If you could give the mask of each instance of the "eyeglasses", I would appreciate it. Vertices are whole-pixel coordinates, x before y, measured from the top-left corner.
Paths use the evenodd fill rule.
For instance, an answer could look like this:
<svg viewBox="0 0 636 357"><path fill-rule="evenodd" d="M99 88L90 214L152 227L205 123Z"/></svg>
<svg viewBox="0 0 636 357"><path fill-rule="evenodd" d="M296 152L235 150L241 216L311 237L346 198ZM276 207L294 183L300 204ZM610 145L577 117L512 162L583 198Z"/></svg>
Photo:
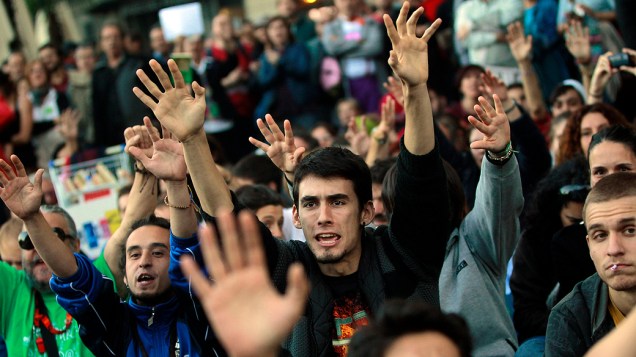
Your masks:
<svg viewBox="0 0 636 357"><path fill-rule="evenodd" d="M580 191L586 191L586 192L590 190L590 186L588 185L574 184L569 184L571 185L566 185L561 187L559 191L561 195L566 196L572 193Z"/></svg>
<svg viewBox="0 0 636 357"><path fill-rule="evenodd" d="M30 237L26 231L24 231L19 234L18 238L18 242L21 249L26 250L31 250L35 248L32 242ZM62 228L58 227L53 227L52 230L58 237L59 239L63 241L68 238L74 238L73 236L66 234Z"/></svg>

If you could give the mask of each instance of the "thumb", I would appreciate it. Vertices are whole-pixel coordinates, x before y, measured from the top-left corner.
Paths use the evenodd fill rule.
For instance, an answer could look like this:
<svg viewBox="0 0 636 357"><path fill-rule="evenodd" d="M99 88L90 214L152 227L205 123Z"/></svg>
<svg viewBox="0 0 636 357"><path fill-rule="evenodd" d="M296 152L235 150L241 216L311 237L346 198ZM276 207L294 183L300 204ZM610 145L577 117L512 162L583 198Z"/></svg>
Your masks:
<svg viewBox="0 0 636 357"><path fill-rule="evenodd" d="M135 159L139 161L145 166L149 160L149 158L144 154L142 150L137 147L133 146L132 145L129 149L129 153L135 157Z"/></svg>
<svg viewBox="0 0 636 357"><path fill-rule="evenodd" d="M192 87L195 94L195 98L205 98L205 88L198 84L199 83L195 81L192 83Z"/></svg>
<svg viewBox="0 0 636 357"><path fill-rule="evenodd" d="M304 147L299 147L294 151L293 155L294 155L295 162L298 163L301 161L302 157L306 150L306 148Z"/></svg>
<svg viewBox="0 0 636 357"><path fill-rule="evenodd" d="M34 186L37 191L40 192L42 191L42 183L44 171L43 169L38 169L34 176Z"/></svg>

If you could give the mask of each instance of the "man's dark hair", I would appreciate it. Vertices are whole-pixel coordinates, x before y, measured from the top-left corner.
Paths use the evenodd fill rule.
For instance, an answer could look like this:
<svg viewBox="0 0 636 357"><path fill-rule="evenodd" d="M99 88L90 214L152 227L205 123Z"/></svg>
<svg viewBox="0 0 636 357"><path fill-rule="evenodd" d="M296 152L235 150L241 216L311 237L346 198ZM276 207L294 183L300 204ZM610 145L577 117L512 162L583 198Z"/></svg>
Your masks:
<svg viewBox="0 0 636 357"><path fill-rule="evenodd" d="M306 147L306 152L312 151L313 150L319 147L319 143L313 136L312 137L310 132L309 132L303 128L294 128L293 130L295 138L299 138L307 143L308 147Z"/></svg>
<svg viewBox="0 0 636 357"><path fill-rule="evenodd" d="M314 176L325 179L340 178L347 180L352 181L354 191L357 197L360 210L368 202L372 200L371 177L370 171L363 159L346 149L335 147L329 147L316 150L311 152L304 157L296 169L293 187L293 196L294 204L299 208L299 186L303 179L309 176Z"/></svg>
<svg viewBox="0 0 636 357"><path fill-rule="evenodd" d="M275 182L276 192L280 191L280 187L282 178L281 172L276 165L272 163L270 159L266 156L253 154L244 157L236 163L232 169L232 175L238 177L249 179L256 184L261 184L268 185L272 182Z"/></svg>
<svg viewBox="0 0 636 357"><path fill-rule="evenodd" d="M469 328L463 318L455 314L444 314L439 308L421 301L414 301L394 300L386 302L374 321L369 325L362 328L354 334L349 346L349 357L382 357L390 346L397 340L405 335L426 332L437 332L450 339L460 352L461 357L471 356L472 344Z"/></svg>
<svg viewBox="0 0 636 357"><path fill-rule="evenodd" d="M516 82L512 83L507 86L507 90L514 89L523 89L523 84L520 82Z"/></svg>
<svg viewBox="0 0 636 357"><path fill-rule="evenodd" d="M377 184L382 184L385 177L390 168L395 164L397 158L388 158L386 159L376 160L373 165L370 169L372 183Z"/></svg>
<svg viewBox="0 0 636 357"><path fill-rule="evenodd" d="M592 189L588 195L583 208L583 217L586 218L586 211L589 205L593 203L600 203L620 199L626 197L636 197L636 173L632 172L617 172L601 179Z"/></svg>
<svg viewBox="0 0 636 357"><path fill-rule="evenodd" d="M588 148L588 163L589 161L589 156L592 151L594 147L602 142L607 141L622 144L631 150L634 156L636 156L636 132L630 128L620 126L616 125L604 129L600 131L592 136L590 144Z"/></svg>
<svg viewBox="0 0 636 357"><path fill-rule="evenodd" d="M446 183L449 193L449 200L451 216L450 219L451 227L459 227L462 221L467 214L466 198L461 180L455 169L446 160L442 160L444 169L446 174ZM389 169L386 174L382 183L382 199L386 215L389 220L395 207L395 189L397 182L397 166L393 165Z"/></svg>
<svg viewBox="0 0 636 357"><path fill-rule="evenodd" d="M117 199L130 193L132 189L132 184L128 184L119 188L117 192Z"/></svg>
<svg viewBox="0 0 636 357"><path fill-rule="evenodd" d="M250 185L239 188L235 193L239 202L247 208L255 212L262 207L270 205L278 205L283 206L282 200L279 194L267 186L260 184Z"/></svg>
<svg viewBox="0 0 636 357"><path fill-rule="evenodd" d="M59 57L62 57L62 52L60 48L56 46L51 43L46 43L38 48L38 53L46 49L53 49Z"/></svg>
<svg viewBox="0 0 636 357"><path fill-rule="evenodd" d="M169 221L163 218L157 217L153 214L133 223L130 232L126 237L121 247L122 251L119 266L121 272L125 272L126 260L126 248L127 240L132 232L142 227L147 226L156 226L165 229L169 231L170 227Z"/></svg>
<svg viewBox="0 0 636 357"><path fill-rule="evenodd" d="M582 104L584 104L585 100L581 94L574 86L567 84L559 84L552 92L550 95L549 100L550 107L552 107L557 99L559 97L566 93L567 91L571 90L575 91L580 99Z"/></svg>

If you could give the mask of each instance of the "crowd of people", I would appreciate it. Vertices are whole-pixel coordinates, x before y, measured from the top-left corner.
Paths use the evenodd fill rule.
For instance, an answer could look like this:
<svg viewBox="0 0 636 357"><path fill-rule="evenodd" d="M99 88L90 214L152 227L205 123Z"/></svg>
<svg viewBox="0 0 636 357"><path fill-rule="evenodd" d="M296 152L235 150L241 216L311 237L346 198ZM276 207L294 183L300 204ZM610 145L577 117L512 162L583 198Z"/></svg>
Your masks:
<svg viewBox="0 0 636 357"><path fill-rule="evenodd" d="M0 194L6 212L0 231L0 356L265 356L280 355L303 356L531 356L634 355L636 290L636 105L633 98L636 69L636 33L623 22L628 1L550 0L380 1L334 0L332 6L303 9L298 0L277 0L277 16L236 29L230 12L222 10L212 18L211 34L166 41L161 26L153 27L147 36L153 54L142 54L139 37L125 33L123 24L108 21L100 28L98 45L78 44L69 53L46 43L31 62L16 48L3 63L0 84ZM57 204L46 169L51 160L72 164L100 157L107 147L120 144L132 158L134 173L117 193L121 223L95 261L83 254L75 219ZM206 122L231 122L226 131L206 133ZM189 68L172 60L172 53L189 54Z"/></svg>

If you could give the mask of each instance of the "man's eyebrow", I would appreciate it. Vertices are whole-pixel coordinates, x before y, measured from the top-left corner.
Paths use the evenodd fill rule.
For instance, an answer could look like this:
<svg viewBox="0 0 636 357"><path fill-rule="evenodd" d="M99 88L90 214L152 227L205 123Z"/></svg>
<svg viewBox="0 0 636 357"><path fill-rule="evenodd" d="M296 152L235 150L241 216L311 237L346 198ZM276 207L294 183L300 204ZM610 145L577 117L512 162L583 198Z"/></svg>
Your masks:
<svg viewBox="0 0 636 357"><path fill-rule="evenodd" d="M158 248L156 247L164 248L169 250L170 249L167 245L163 243L155 242L156 243L151 243L150 248Z"/></svg>
<svg viewBox="0 0 636 357"><path fill-rule="evenodd" d="M633 224L636 223L636 218L632 217L627 217L629 218L624 218L619 221L619 225Z"/></svg>
<svg viewBox="0 0 636 357"><path fill-rule="evenodd" d="M315 201L317 198L317 196L303 196L301 199L302 202L313 201Z"/></svg>
<svg viewBox="0 0 636 357"><path fill-rule="evenodd" d="M150 248L158 248L156 247L164 248L169 250L170 249L167 245L163 243L156 242L150 244ZM136 245L128 247L126 251L129 252L134 250L138 250L142 249L142 247L138 245Z"/></svg>
<svg viewBox="0 0 636 357"><path fill-rule="evenodd" d="M131 246L126 249L126 252L130 252L130 251L142 249L141 248L139 245L133 245L135 246Z"/></svg>
<svg viewBox="0 0 636 357"><path fill-rule="evenodd" d="M335 194L327 196L328 199L330 200L347 199L350 197L346 194L340 193L336 194Z"/></svg>

